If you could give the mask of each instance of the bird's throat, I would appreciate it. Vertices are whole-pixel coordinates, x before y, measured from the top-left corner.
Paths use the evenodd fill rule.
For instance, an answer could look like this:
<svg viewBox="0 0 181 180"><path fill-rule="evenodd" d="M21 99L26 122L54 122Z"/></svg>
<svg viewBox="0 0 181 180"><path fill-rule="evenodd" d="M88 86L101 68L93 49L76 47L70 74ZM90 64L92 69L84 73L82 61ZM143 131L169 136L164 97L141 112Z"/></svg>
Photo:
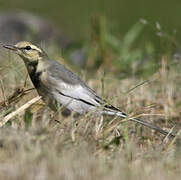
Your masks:
<svg viewBox="0 0 181 180"><path fill-rule="evenodd" d="M36 88L40 87L40 78L41 72L37 72L38 62L39 61L34 61L30 62L26 62L25 64L27 68L28 72L32 82L35 87Z"/></svg>

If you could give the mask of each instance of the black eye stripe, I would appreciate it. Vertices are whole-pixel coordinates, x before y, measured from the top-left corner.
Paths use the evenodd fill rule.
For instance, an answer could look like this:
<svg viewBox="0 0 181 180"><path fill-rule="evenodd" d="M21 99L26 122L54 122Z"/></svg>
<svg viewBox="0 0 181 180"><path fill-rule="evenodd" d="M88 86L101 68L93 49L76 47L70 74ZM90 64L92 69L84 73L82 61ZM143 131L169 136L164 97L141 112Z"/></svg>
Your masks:
<svg viewBox="0 0 181 180"><path fill-rule="evenodd" d="M21 47L23 48L19 48L17 49L24 50L37 50L32 48L30 49L26 47Z"/></svg>
<svg viewBox="0 0 181 180"><path fill-rule="evenodd" d="M21 48L27 50L32 50L31 46L27 46L25 47Z"/></svg>
<svg viewBox="0 0 181 180"><path fill-rule="evenodd" d="M29 50L38 51L39 54L40 53L42 52L39 52L39 50L35 49L30 46L25 46L27 47L22 47L17 49L24 50Z"/></svg>

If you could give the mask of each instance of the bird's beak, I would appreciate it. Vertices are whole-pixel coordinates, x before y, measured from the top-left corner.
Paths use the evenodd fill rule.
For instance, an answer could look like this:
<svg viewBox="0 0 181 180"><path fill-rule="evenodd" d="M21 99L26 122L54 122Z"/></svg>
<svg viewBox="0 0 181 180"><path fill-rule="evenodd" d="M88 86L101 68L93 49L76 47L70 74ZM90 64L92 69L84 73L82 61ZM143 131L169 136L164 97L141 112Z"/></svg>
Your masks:
<svg viewBox="0 0 181 180"><path fill-rule="evenodd" d="M3 45L3 47L8 49L11 50L15 51L19 49L15 46L11 45Z"/></svg>

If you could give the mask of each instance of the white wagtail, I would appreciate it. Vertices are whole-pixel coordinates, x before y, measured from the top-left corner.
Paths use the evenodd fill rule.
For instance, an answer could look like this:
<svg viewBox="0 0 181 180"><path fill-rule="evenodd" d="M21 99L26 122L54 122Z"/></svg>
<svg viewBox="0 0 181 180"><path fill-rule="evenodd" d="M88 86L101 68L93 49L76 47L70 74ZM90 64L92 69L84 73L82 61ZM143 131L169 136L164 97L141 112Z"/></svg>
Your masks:
<svg viewBox="0 0 181 180"><path fill-rule="evenodd" d="M48 99L53 102L54 101L67 108L68 110L76 112L80 114L84 114L91 111L97 114L103 115L118 116L122 118L128 118L128 116L117 108L108 103L95 93L92 89L87 86L85 82L80 79L80 78L67 68L56 61L49 59L47 55L43 50L29 42L23 41L18 43L15 45L3 45L3 47L11 50L20 56L23 60L25 64L31 79L40 96L42 96L44 100ZM149 123L139 119L129 117L129 120L136 122L152 129L161 133L162 134L167 135L168 133L160 128L153 125Z"/></svg>

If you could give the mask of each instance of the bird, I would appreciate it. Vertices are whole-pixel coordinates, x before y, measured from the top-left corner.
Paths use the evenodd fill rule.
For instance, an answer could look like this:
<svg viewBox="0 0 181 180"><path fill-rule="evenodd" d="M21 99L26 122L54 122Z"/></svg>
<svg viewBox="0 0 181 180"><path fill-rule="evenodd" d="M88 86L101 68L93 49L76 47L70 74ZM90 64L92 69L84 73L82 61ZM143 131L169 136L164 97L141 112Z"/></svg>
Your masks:
<svg viewBox="0 0 181 180"><path fill-rule="evenodd" d="M75 112L79 114L85 114L91 112L101 116L106 115L113 116L117 116L123 118L127 118L131 121L138 123L144 126L152 129L164 135L168 135L169 133L161 128L153 125L152 124L137 118L130 117L119 109L108 103L102 98L82 80L75 74L70 70L63 65L58 62L54 60L49 59L49 58L45 51L38 46L30 42L25 41L21 41L13 45L1 45L5 48L10 50L21 57L24 62L31 80L39 95L42 96L44 101L53 104L50 102L55 102L59 104L69 110Z"/></svg>

